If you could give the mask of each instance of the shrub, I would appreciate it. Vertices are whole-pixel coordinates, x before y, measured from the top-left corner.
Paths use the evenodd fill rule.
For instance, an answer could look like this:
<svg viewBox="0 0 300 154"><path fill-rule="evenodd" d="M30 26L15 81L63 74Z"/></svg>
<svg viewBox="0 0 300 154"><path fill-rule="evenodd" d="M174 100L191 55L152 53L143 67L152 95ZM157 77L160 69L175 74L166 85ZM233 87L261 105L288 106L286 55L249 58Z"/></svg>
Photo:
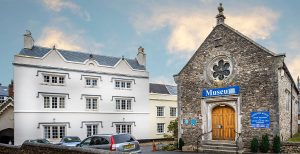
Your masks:
<svg viewBox="0 0 300 154"><path fill-rule="evenodd" d="M276 153L280 153L281 147L281 143L280 138L277 134L273 139L273 152Z"/></svg>
<svg viewBox="0 0 300 154"><path fill-rule="evenodd" d="M181 137L179 140L179 144L178 142L179 146L179 150L182 150L182 147L184 146L184 142Z"/></svg>
<svg viewBox="0 0 300 154"><path fill-rule="evenodd" d="M258 152L258 147L259 145L258 140L255 136L251 141L251 152Z"/></svg>
<svg viewBox="0 0 300 154"><path fill-rule="evenodd" d="M176 150L176 148L173 144L169 144L164 146L163 145L162 150L167 151L172 151Z"/></svg>
<svg viewBox="0 0 300 154"><path fill-rule="evenodd" d="M270 146L268 135L266 134L262 136L262 141L261 142L260 149L262 153L267 153L269 149L269 144Z"/></svg>
<svg viewBox="0 0 300 154"><path fill-rule="evenodd" d="M168 125L168 132L171 132L173 136L171 137L174 137L176 140L178 137L178 120L176 119L169 122L171 123Z"/></svg>

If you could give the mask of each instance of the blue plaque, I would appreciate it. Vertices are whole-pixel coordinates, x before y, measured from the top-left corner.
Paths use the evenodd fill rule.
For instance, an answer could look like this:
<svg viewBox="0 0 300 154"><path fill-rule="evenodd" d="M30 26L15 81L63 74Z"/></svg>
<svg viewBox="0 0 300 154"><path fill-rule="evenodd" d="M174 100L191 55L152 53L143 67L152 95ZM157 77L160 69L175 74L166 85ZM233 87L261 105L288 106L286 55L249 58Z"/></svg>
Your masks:
<svg viewBox="0 0 300 154"><path fill-rule="evenodd" d="M191 124L192 126L196 126L197 122L197 120L195 119L191 119Z"/></svg>
<svg viewBox="0 0 300 154"><path fill-rule="evenodd" d="M189 119L184 119L184 124L187 125L189 124Z"/></svg>
<svg viewBox="0 0 300 154"><path fill-rule="evenodd" d="M221 96L236 95L240 93L240 87L238 86L228 86L230 87L218 88L204 89L202 92L202 97L208 97Z"/></svg>
<svg viewBox="0 0 300 154"><path fill-rule="evenodd" d="M270 128L270 112L268 111L259 111L255 112L251 112L250 115L251 127L256 128Z"/></svg>

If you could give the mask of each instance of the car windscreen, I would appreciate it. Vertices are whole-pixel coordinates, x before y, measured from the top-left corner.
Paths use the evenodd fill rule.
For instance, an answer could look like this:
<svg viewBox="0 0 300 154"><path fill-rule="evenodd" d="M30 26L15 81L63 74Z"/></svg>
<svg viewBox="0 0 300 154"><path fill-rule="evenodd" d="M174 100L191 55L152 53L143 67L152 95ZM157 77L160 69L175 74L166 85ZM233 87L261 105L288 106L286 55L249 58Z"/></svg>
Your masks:
<svg viewBox="0 0 300 154"><path fill-rule="evenodd" d="M66 137L64 140L65 143L76 142L80 142L81 141L79 137Z"/></svg>
<svg viewBox="0 0 300 154"><path fill-rule="evenodd" d="M120 143L129 142L135 141L135 138L128 134L118 134L120 135L115 135L113 136L116 144Z"/></svg>

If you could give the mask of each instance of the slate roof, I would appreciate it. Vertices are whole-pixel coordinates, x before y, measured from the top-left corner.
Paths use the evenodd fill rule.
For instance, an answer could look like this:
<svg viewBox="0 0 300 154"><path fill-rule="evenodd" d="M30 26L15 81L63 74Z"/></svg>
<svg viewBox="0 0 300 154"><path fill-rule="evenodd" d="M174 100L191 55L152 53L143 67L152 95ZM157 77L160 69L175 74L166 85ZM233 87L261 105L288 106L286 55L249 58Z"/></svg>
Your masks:
<svg viewBox="0 0 300 154"><path fill-rule="evenodd" d="M8 96L8 88L5 86L0 86L0 96Z"/></svg>
<svg viewBox="0 0 300 154"><path fill-rule="evenodd" d="M96 60L99 65L110 66L115 66L120 59L122 59L122 58L106 56L93 54L75 51L71 51L67 50L57 49L57 50L65 59L65 60L73 62L78 62L82 63L87 60L90 59L92 54L92 58ZM19 55L29 56L33 57L37 57L40 58L46 55L51 49L51 48L42 47L38 46L32 46L34 47L30 50L31 49L24 49L24 48L20 51ZM132 68L138 70L146 70L145 66L144 65L140 65L136 59L125 59Z"/></svg>
<svg viewBox="0 0 300 154"><path fill-rule="evenodd" d="M175 86L160 84L150 83L149 86L149 92L151 93L166 94L173 95L177 95L177 87Z"/></svg>

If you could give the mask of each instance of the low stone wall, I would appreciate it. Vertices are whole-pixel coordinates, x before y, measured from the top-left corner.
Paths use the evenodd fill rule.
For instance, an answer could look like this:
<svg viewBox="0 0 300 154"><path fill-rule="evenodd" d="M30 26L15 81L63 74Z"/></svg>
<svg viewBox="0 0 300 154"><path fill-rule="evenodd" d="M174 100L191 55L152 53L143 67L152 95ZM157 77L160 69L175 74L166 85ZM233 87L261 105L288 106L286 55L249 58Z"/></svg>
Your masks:
<svg viewBox="0 0 300 154"><path fill-rule="evenodd" d="M283 142L281 148L281 153L300 153L300 142Z"/></svg>
<svg viewBox="0 0 300 154"><path fill-rule="evenodd" d="M48 144L28 143L26 143L21 146L8 145L4 144L0 144L0 148L1 154L12 154L10 153L17 154L37 154L41 153L46 154L94 154L117 154L121 152L114 152L106 150L96 149L92 149L76 147L69 147L56 145Z"/></svg>

